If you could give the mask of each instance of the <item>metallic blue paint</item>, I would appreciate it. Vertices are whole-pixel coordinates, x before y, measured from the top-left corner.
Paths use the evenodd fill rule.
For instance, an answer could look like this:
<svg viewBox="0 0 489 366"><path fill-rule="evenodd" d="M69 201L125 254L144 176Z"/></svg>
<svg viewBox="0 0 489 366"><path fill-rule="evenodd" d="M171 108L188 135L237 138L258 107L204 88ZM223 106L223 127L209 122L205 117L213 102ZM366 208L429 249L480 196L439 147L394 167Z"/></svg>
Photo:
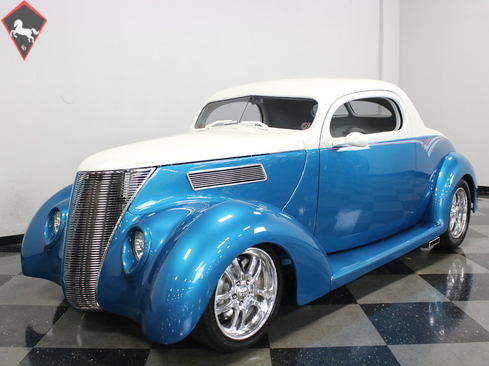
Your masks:
<svg viewBox="0 0 489 366"><path fill-rule="evenodd" d="M69 206L69 202L72 186L68 186L55 194L41 207L35 215L28 228L24 237L22 248L21 259L23 275L44 278L50 280L61 285L61 263L63 252L63 247L62 243L64 238ZM46 224L54 208L59 209L62 213L63 221L59 231L54 237L46 237Z"/></svg>
<svg viewBox="0 0 489 366"><path fill-rule="evenodd" d="M156 171L136 197L129 211L140 214L157 211L161 208L168 207L179 201L186 201L199 200L203 197L218 197L222 200L231 199L263 201L280 208L286 204L300 179L303 171L306 159L306 151L291 152L214 161L161 167ZM262 164L268 176L266 181L205 189L193 191L187 178L188 172L248 165Z"/></svg>
<svg viewBox="0 0 489 366"><path fill-rule="evenodd" d="M397 234L371 244L345 251L329 254L328 258L333 271L332 285L332 289L336 289L373 270L417 248L442 234L445 231L441 225L434 223L429 223L421 222L414 226Z"/></svg>
<svg viewBox="0 0 489 366"><path fill-rule="evenodd" d="M444 231L448 228L450 207L452 198L458 184L462 179L466 179L471 189L472 209L475 212L477 208L477 184L474 170L470 163L465 157L458 153L452 152L445 157L437 175L438 175L434 189L433 199L427 213L429 222L435 222L443 227Z"/></svg>
<svg viewBox="0 0 489 366"><path fill-rule="evenodd" d="M327 253L349 249L370 243L389 236L406 228L408 218L413 209L415 166L415 142L401 140L382 143L372 144L364 148L348 147L324 149L320 154L320 172L317 223L315 235Z"/></svg>
<svg viewBox="0 0 489 366"><path fill-rule="evenodd" d="M271 243L282 249L290 258L296 270L298 303L306 303L328 292L332 273L326 258L313 236L296 220L277 208L263 204L233 200L220 202L206 202L182 203L177 207L139 218L128 212L124 225L146 227L146 235L151 236L152 245L144 269L133 278L123 275L119 264L124 252L125 238L132 231L119 228L117 234L108 250L101 274L98 298L102 309L126 316L141 322L145 335L158 342L165 343L177 342L187 336L198 322L215 288L218 279L232 260L248 247L264 243Z"/></svg>
<svg viewBox="0 0 489 366"><path fill-rule="evenodd" d="M426 214L433 197L435 187L441 167L446 156L455 150L449 140L441 136L425 136L414 140L416 148L416 166L415 189L415 204L417 208L413 213L409 219L408 226L411 226L421 221Z"/></svg>
<svg viewBox="0 0 489 366"><path fill-rule="evenodd" d="M309 150L307 153L305 166L299 181L289 200L282 209L294 217L306 227L311 233L315 233L317 208L318 194L319 158L319 150Z"/></svg>
<svg viewBox="0 0 489 366"><path fill-rule="evenodd" d="M467 159L455 152L448 140L439 136L372 144L367 149L349 148L302 151L171 166L159 167L141 189L116 228L106 252L98 286L98 301L102 309L129 317L141 323L144 333L152 340L163 343L174 343L186 337L198 322L212 295L219 278L231 261L248 247L265 243L273 244L293 265L297 281L296 296L299 304L305 304L442 234L446 229L451 198L460 179L467 179L471 188L474 211L477 203L477 188L474 171ZM22 266L24 274L48 279L61 285L65 230L64 224L57 236L46 232L46 224L54 207L60 210L66 223L72 186L57 193L44 204L33 219L26 233L22 250ZM187 172L221 168L258 163L264 166L269 179L260 182L193 191L187 179ZM144 232L147 245L140 261L133 256L130 240L135 229ZM369 221L368 215L378 213L380 207L383 214ZM409 156L413 159L399 161L399 156ZM365 200L375 196L371 203Z"/></svg>

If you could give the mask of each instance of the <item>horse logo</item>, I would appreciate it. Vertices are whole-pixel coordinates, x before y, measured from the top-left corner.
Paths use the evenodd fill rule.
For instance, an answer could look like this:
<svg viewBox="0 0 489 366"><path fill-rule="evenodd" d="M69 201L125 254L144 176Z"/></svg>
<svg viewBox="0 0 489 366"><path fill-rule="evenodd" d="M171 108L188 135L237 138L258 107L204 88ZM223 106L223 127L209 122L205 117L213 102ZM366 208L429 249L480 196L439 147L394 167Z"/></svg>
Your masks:
<svg viewBox="0 0 489 366"><path fill-rule="evenodd" d="M23 22L19 19L17 19L14 23L14 28L15 29L10 32L10 36L17 38L18 33L20 35L26 36L28 40L30 43L34 43L34 39L33 34L38 36L39 32L34 28L29 29L23 28Z"/></svg>
<svg viewBox="0 0 489 366"><path fill-rule="evenodd" d="M47 19L43 17L40 13L25 1L23 1L1 20L10 37L21 56L25 60L35 43L37 44L39 38Z"/></svg>

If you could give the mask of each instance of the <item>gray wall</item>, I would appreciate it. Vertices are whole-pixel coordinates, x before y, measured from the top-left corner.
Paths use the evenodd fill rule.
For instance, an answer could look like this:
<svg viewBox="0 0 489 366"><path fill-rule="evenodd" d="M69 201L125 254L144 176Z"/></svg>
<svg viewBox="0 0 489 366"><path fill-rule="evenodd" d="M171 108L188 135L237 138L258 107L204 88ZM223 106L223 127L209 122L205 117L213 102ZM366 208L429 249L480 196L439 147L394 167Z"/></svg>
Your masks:
<svg viewBox="0 0 489 366"><path fill-rule="evenodd" d="M346 1L324 0L250 0L243 2L220 0L193 1L147 0L100 1L30 0L30 4L48 20L29 56L23 61L5 29L0 30L0 108L2 112L0 142L0 236L23 234L35 210L53 193L72 182L79 163L84 157L103 149L140 140L183 132L188 129L206 97L222 88L248 82L281 78L310 77L342 77L379 78L397 82L399 45L399 1L357 0ZM3 0L0 4L0 17L4 17L19 4L19 0Z"/></svg>
<svg viewBox="0 0 489 366"><path fill-rule="evenodd" d="M399 81L401 86L411 97L426 124L446 134L452 141L458 151L467 156L474 166L478 177L478 185L489 186L489 171L487 161L489 154L489 145L486 138L489 134L489 119L486 108L489 104L489 20L489 2L480 0L402 0L401 5L400 61Z"/></svg>

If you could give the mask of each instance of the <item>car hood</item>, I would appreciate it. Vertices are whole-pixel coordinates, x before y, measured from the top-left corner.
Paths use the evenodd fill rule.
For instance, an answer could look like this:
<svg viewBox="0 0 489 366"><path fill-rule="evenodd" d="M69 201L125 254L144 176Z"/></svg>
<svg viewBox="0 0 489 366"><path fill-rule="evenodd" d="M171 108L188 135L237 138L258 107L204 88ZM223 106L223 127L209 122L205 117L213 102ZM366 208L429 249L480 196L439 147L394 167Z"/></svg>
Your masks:
<svg viewBox="0 0 489 366"><path fill-rule="evenodd" d="M97 171L118 170L178 164L194 162L282 152L304 150L306 146L300 135L302 131L293 131L277 129L271 129L263 130L255 127L243 126L223 126L194 132L135 143L115 148L98 153L87 158L79 166L79 171Z"/></svg>

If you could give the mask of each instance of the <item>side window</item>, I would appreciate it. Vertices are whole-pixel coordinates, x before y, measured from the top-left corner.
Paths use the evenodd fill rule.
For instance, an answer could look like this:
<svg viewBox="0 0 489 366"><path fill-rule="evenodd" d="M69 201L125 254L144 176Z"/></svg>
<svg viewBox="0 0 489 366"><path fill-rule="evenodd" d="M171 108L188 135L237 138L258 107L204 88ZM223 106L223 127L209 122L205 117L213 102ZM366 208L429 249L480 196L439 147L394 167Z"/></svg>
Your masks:
<svg viewBox="0 0 489 366"><path fill-rule="evenodd" d="M196 124L196 128L202 128L212 123L219 122L258 121L262 122L263 121L261 112L258 106L249 102L249 97L227 101L212 103L205 107L200 116Z"/></svg>
<svg viewBox="0 0 489 366"><path fill-rule="evenodd" d="M330 128L330 132L333 137L343 137L352 132L360 132L366 134L370 134L382 132L394 131L400 129L402 124L400 111L398 107L394 101L386 98L367 98L363 99L353 100L345 103L336 110L331 121Z"/></svg>
<svg viewBox="0 0 489 366"><path fill-rule="evenodd" d="M335 111L334 116L334 118L347 117L348 115L348 111L345 106L346 105L342 105Z"/></svg>

